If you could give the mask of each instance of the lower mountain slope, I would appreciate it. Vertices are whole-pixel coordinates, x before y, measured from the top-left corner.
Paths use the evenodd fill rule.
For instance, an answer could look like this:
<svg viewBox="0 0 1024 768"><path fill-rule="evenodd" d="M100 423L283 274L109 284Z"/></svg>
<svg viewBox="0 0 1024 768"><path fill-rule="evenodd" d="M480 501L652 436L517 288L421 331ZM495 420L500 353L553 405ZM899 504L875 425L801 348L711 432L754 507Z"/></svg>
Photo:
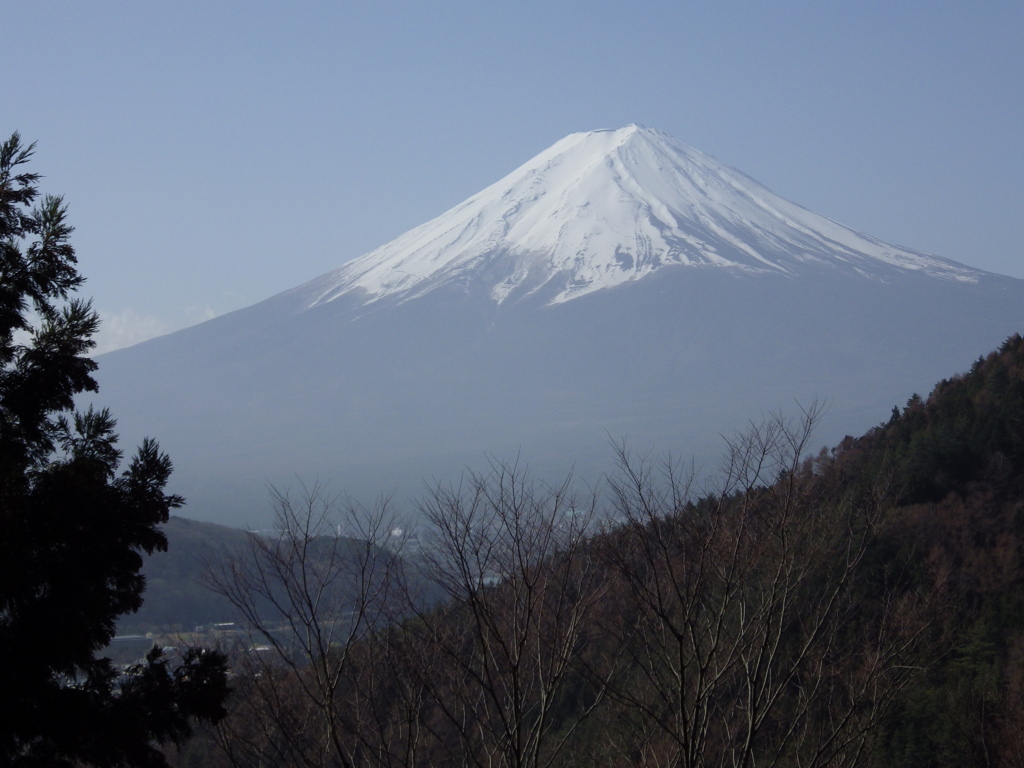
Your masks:
<svg viewBox="0 0 1024 768"><path fill-rule="evenodd" d="M143 573L147 581L143 604L137 612L123 616L118 624L119 635L132 635L152 633L171 635L191 632L199 625L234 622L240 618L231 603L206 587L210 571L233 561L244 561L250 550L247 533L239 529L172 516L163 528L168 540L168 551L154 554L145 559Z"/></svg>
<svg viewBox="0 0 1024 768"><path fill-rule="evenodd" d="M541 298L497 307L482 288L449 287L413 301L381 299L368 306L341 298L309 309L289 293L198 326L99 358L100 404L112 407L125 440L137 440L142 429L158 437L175 462L174 490L188 497L190 517L260 527L267 514L266 483L284 487L301 478L317 478L364 500L397 486L399 499L416 493L424 478L453 479L488 453L504 459L517 455L555 479L571 466L588 479L607 469L609 439L627 438L634 446L696 457L700 465L716 461L721 434L742 426L752 415L817 399L830 404L819 437L831 443L862 431L890 407L1024 327L1024 281L988 275L971 284L912 274L886 281L827 274L797 279L778 275L742 275L725 270L678 267L563 303L546 306Z"/></svg>

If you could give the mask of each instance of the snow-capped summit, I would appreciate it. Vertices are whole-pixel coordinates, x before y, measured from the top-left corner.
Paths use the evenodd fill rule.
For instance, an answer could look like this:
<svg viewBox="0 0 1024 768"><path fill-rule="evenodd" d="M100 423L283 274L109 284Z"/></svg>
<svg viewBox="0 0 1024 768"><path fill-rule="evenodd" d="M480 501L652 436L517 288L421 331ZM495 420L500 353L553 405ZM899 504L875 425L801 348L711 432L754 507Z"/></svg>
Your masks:
<svg viewBox="0 0 1024 768"><path fill-rule="evenodd" d="M404 301L444 285L473 284L484 288L496 304L542 291L546 303L554 304L641 278L665 267L716 267L750 273L774 273L797 276L813 269L840 269L883 280L897 272L916 271L940 278L974 282L981 273L956 263L878 241L788 202L747 176L657 130L633 124L619 130L600 130L569 135L503 178L452 209L371 252L301 287L310 307L358 291L368 303L390 295Z"/></svg>

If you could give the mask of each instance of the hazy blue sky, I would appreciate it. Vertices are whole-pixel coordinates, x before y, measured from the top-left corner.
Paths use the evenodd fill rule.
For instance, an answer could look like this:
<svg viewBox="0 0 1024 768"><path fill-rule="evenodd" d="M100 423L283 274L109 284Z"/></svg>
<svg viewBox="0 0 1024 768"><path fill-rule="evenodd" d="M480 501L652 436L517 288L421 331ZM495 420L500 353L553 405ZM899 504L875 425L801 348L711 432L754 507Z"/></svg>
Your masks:
<svg viewBox="0 0 1024 768"><path fill-rule="evenodd" d="M641 123L661 129L752 176L797 203L878 238L1024 278L1024 3L1017 0L875 2L757 1L681 2L626 0L483 2L143 2L8 0L2 6L0 132L39 141L35 170L45 174L44 190L65 194L70 204L80 262L97 307L108 319L104 345L140 338L254 303L342 264L456 204L571 132Z"/></svg>

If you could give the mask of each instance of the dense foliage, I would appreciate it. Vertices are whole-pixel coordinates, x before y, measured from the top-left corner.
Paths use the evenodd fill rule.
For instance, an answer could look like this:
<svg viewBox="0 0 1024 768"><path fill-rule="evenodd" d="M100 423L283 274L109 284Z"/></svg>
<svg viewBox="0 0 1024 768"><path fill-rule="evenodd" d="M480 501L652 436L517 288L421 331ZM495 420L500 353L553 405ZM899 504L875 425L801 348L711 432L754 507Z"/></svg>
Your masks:
<svg viewBox="0 0 1024 768"><path fill-rule="evenodd" d="M36 207L38 175L21 169L33 153L16 134L0 146L0 658L0 763L8 766L161 765L165 762L156 744L181 741L191 732L191 718L220 719L227 690L224 656L194 648L175 665L158 649L123 673L97 654L113 638L117 616L139 609L145 584L140 572L143 555L167 547L160 526L183 500L163 492L172 466L155 442L147 439L124 468L112 417L107 411L72 412L75 395L97 389L91 374L97 365L87 357L99 320L87 301L72 296L83 280L77 271L64 204L59 197L45 196Z"/></svg>
<svg viewBox="0 0 1024 768"><path fill-rule="evenodd" d="M932 630L941 640L941 654L918 660L925 672L903 695L884 729L887 747L878 764L892 766L1020 765L1024 751L1024 496L1024 339L1014 334L996 351L976 361L968 373L940 382L927 399L914 395L902 410L894 408L890 420L858 439L848 438L835 453L846 483L863 485L869 477L890 476L899 500L889 511L876 548L877 568L891 570L899 562L907 590L944 595L932 617Z"/></svg>
<svg viewBox="0 0 1024 768"><path fill-rule="evenodd" d="M1024 365L1024 343L1018 334L1005 341L999 350L975 362L969 373L941 381L926 400L915 394L902 411L895 407L889 421L856 441L849 437L839 450L850 458L866 452L870 457L857 462L858 471L863 472L870 467L877 470L883 462L894 469L902 505L940 501L952 494L962 497L973 495L986 488L1003 496L1020 496L1024 491Z"/></svg>

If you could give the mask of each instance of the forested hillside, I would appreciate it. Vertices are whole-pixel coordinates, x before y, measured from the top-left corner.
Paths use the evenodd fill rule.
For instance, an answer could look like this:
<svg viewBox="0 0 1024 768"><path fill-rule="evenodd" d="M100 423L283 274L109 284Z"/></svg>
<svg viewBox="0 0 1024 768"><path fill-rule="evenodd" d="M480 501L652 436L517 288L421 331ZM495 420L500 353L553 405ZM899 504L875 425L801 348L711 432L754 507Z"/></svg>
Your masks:
<svg viewBox="0 0 1024 768"><path fill-rule="evenodd" d="M1021 765L1024 760L1024 518L1024 339L1013 335L997 351L975 362L969 373L940 382L926 400L915 395L901 412L895 408L889 421L857 440L848 439L836 452L838 466L848 484L862 484L880 476L891 476L896 497L876 544L878 569L903 567L908 589L945 595L930 618L937 641L932 654L917 661L924 671L902 695L885 723L884 746L878 764L896 766Z"/></svg>
<svg viewBox="0 0 1024 768"><path fill-rule="evenodd" d="M437 486L419 502L430 529L407 561L419 563L414 575L376 544L397 542L385 507L360 517L367 545L338 566L294 556L338 530L324 506L288 508L274 545L263 550L276 591L283 587L294 636L282 641L259 616L260 583L243 579L224 586L232 599L250 613L265 650L236 656L233 712L220 729L179 757L183 765L474 765L479 766L632 765L1013 766L1024 753L1024 601L1020 581L1024 543L1024 340L1015 335L964 374L939 383L927 399L916 396L870 433L813 454L814 406L793 420L773 415L730 440L719 476L706 483L676 463L658 463L618 445L619 471L598 490L536 484L519 465L498 464L458 486ZM329 600L344 582L344 612ZM316 508L319 525L300 525Z"/></svg>
<svg viewBox="0 0 1024 768"><path fill-rule="evenodd" d="M244 559L249 551L247 533L239 529L172 516L163 529L168 541L168 551L154 554L146 559L143 570L146 580L146 599L138 611L121 617L118 623L119 634L161 633L169 635L192 631L196 625L235 621L238 615L231 603L205 586L210 567L218 563Z"/></svg>

